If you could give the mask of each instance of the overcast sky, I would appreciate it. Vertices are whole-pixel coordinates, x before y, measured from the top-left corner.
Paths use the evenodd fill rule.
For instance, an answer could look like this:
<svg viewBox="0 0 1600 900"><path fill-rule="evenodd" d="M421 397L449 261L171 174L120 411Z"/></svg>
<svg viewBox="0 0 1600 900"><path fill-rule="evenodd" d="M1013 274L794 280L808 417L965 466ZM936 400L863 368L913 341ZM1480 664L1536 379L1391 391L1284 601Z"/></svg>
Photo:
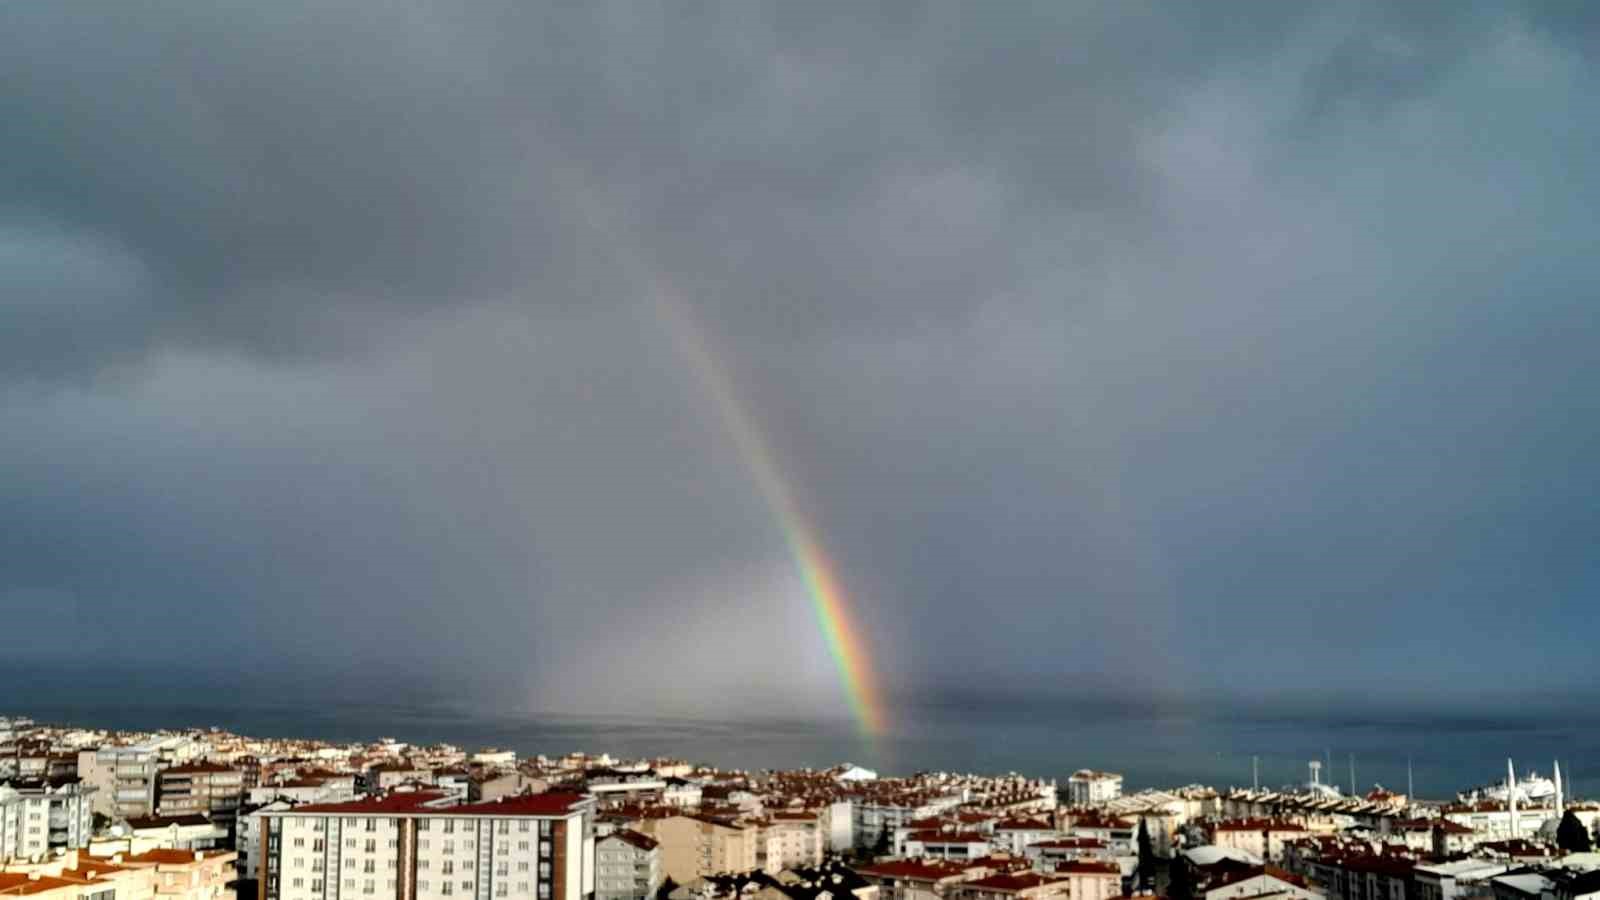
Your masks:
<svg viewBox="0 0 1600 900"><path fill-rule="evenodd" d="M265 679L339 670L459 686L512 710L843 709L839 685L774 515L658 309L662 292L690 307L838 567L874 659L894 697L1123 691L1246 699L1308 692L1453 700L1487 689L1550 694L1593 684L1594 605L1600 594L1600 167L1600 25L1590 3L833 3L73 2L8 3L0 36L0 538L0 656L49 664L192 665Z"/></svg>

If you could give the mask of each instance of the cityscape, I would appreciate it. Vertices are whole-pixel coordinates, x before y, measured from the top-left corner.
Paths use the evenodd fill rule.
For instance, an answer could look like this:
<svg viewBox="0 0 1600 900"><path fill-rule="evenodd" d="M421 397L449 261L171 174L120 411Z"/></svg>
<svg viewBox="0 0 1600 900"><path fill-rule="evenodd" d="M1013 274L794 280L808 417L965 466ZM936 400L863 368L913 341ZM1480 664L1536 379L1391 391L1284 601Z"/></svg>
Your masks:
<svg viewBox="0 0 1600 900"><path fill-rule="evenodd" d="M670 758L621 759L602 753L523 756L505 749L410 744L388 736L361 743L242 736L215 729L129 733L0 717L0 895L53 900L319 900L467 898L533 900L968 900L1577 900L1600 896L1600 804L1566 794L1557 762L1548 777L1507 764L1506 777L1439 801L1376 786L1347 792L1323 779L1323 759L1308 760L1306 782L1283 788L1188 785L1125 790L1122 774L1083 768L1059 778L1011 773L880 773L845 761L826 769L736 771Z"/></svg>
<svg viewBox="0 0 1600 900"><path fill-rule="evenodd" d="M0 900L1600 900L1600 0L4 0L0 29Z"/></svg>

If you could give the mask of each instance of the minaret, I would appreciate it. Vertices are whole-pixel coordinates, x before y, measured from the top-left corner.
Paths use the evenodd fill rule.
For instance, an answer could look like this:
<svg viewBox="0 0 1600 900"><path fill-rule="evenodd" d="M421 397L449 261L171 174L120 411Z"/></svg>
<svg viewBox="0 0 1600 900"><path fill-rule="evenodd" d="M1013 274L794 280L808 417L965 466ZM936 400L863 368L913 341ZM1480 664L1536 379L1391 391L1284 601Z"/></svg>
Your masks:
<svg viewBox="0 0 1600 900"><path fill-rule="evenodd" d="M1407 804L1408 808L1415 805L1416 801L1414 786L1412 764L1411 757L1408 756L1407 763Z"/></svg>
<svg viewBox="0 0 1600 900"><path fill-rule="evenodd" d="M1558 760L1553 762L1554 768L1555 798L1555 815L1558 821L1562 818L1564 810L1563 797L1563 789L1561 772Z"/></svg>
<svg viewBox="0 0 1600 900"><path fill-rule="evenodd" d="M1510 822L1509 835L1514 840L1518 835L1518 822L1516 792L1516 784L1512 759L1507 758L1507 797Z"/></svg>

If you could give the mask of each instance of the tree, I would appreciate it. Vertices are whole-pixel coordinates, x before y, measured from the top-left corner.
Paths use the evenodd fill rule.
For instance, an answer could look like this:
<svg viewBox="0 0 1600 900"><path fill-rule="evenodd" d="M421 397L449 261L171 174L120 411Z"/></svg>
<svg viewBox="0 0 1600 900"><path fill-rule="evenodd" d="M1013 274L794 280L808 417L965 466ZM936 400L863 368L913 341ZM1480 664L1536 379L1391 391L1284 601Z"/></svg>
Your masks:
<svg viewBox="0 0 1600 900"><path fill-rule="evenodd" d="M1147 826L1147 820L1141 816L1137 836L1138 862L1138 883L1141 888L1148 889L1153 883L1155 859L1151 838Z"/></svg>
<svg viewBox="0 0 1600 900"><path fill-rule="evenodd" d="M1561 849L1567 852L1589 852L1592 848L1590 837L1580 821L1571 810L1567 810L1558 824L1556 834L1556 842Z"/></svg>
<svg viewBox="0 0 1600 900"><path fill-rule="evenodd" d="M875 856L880 856L888 854L892 848L892 843L887 822L885 822L881 828L880 833L872 849Z"/></svg>
<svg viewBox="0 0 1600 900"><path fill-rule="evenodd" d="M1186 858L1182 854L1178 854L1170 863L1169 872L1169 881L1167 893L1172 900L1192 900L1193 889L1191 875Z"/></svg>

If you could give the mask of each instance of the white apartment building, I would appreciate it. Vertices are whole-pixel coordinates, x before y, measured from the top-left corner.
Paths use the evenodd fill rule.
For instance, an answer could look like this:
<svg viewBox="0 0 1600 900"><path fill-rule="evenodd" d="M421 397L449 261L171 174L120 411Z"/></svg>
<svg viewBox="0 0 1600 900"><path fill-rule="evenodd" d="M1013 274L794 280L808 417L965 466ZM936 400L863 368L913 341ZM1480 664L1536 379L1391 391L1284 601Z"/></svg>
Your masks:
<svg viewBox="0 0 1600 900"><path fill-rule="evenodd" d="M582 795L561 793L525 795L480 803L453 803L437 792L398 793L343 803L309 805L260 813L259 900L585 900L594 891L594 799Z"/></svg>
<svg viewBox="0 0 1600 900"><path fill-rule="evenodd" d="M773 874L792 868L821 865L824 855L824 833L820 822L821 814L814 812L788 812L781 811L773 814L767 825L763 828L758 863L764 871Z"/></svg>
<svg viewBox="0 0 1600 900"><path fill-rule="evenodd" d="M1119 774L1087 769L1082 769L1073 773L1068 780L1067 805L1081 806L1102 804L1119 798L1122 793L1123 776Z"/></svg>
<svg viewBox="0 0 1600 900"><path fill-rule="evenodd" d="M92 789L77 781L51 782L19 782L0 784L0 863L36 859L56 851L87 848L92 832Z"/></svg>
<svg viewBox="0 0 1600 900"><path fill-rule="evenodd" d="M852 845L858 848L871 848L883 835L892 839L897 829L904 827L914 820L932 818L961 805L963 798L959 793L936 797L922 797L915 800L903 801L862 799L854 801L852 807Z"/></svg>
<svg viewBox="0 0 1600 900"><path fill-rule="evenodd" d="M615 831L596 841L595 884L594 900L650 900L664 880L658 843L651 837L626 829Z"/></svg>

